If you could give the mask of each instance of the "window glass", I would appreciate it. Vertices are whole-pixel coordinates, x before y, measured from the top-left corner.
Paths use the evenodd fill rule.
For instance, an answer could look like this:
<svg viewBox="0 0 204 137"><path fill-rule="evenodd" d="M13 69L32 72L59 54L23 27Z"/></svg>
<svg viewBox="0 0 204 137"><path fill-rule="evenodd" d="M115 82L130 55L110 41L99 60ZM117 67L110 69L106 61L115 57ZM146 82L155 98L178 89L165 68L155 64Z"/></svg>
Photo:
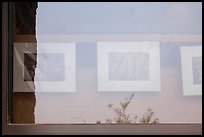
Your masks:
<svg viewBox="0 0 204 137"><path fill-rule="evenodd" d="M13 62L12 123L23 124L33 123L38 124L101 124L120 123L124 124L131 123L137 124L162 123L202 123L202 5L200 2L196 3L184 3L174 2L170 3L162 2L149 3L135 2L94 2L85 3L81 2L59 2L32 2L24 3L14 3L13 18Z"/></svg>

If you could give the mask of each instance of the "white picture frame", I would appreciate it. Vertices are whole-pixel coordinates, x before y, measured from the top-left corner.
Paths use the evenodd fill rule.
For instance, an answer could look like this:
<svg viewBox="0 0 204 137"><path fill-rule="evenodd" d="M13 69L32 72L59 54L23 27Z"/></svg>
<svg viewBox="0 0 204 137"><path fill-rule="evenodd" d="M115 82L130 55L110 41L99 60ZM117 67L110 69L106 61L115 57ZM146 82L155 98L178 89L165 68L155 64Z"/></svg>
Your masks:
<svg viewBox="0 0 204 137"><path fill-rule="evenodd" d="M76 85L75 62L75 43L14 43L13 67L13 92L76 92ZM27 56L33 58L36 53L38 53L36 57L37 61L35 70L35 76L31 80L25 75L30 73L25 69L28 68L26 65ZM32 64L36 60L28 59Z"/></svg>
<svg viewBox="0 0 204 137"><path fill-rule="evenodd" d="M180 46L181 60L182 76L183 94L185 96L198 95L202 95L202 46L182 46L181 48Z"/></svg>
<svg viewBox="0 0 204 137"><path fill-rule="evenodd" d="M160 55L159 42L97 42L97 63L98 75L97 73L98 79L98 91L101 92L111 91L115 92L119 91L130 92L128 91L135 92L156 92L160 91ZM130 66L122 65L126 67L117 67L122 64L125 64L125 60L129 60ZM146 69L145 71L140 67L144 67ZM137 70L133 68L137 67ZM134 71L134 77L132 75ZM130 76L126 76L129 74L130 72ZM117 70L120 69L121 71ZM118 62L119 63L113 63ZM123 76L122 72L123 70Z"/></svg>

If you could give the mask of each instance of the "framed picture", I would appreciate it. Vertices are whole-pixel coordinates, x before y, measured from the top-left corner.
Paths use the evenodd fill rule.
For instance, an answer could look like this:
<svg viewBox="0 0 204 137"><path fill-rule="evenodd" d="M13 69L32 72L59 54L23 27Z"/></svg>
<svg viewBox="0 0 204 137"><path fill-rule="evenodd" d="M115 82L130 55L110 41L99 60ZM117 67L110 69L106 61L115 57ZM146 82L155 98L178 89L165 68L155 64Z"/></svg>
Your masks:
<svg viewBox="0 0 204 137"><path fill-rule="evenodd" d="M182 47L180 48L181 54L181 58L182 74L183 90L183 94L184 96L193 95L202 95L202 46L185 46L187 47Z"/></svg>
<svg viewBox="0 0 204 137"><path fill-rule="evenodd" d="M75 43L14 43L14 54L13 58L14 66L13 74L14 74L13 80L14 87L14 92L76 92L75 67Z"/></svg>
<svg viewBox="0 0 204 137"><path fill-rule="evenodd" d="M136 92L140 91L142 92L146 91L151 92L156 92L160 91L160 55L159 42L97 42L97 50L98 84L98 91L127 91Z"/></svg>

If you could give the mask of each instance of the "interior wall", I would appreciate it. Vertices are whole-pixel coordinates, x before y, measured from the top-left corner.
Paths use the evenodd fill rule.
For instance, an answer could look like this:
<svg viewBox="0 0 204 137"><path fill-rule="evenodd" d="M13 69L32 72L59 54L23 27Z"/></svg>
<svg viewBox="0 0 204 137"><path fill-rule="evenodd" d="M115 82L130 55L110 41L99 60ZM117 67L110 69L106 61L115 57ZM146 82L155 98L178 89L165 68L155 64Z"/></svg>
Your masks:
<svg viewBox="0 0 204 137"><path fill-rule="evenodd" d="M44 93L36 92L36 102L35 113L36 123L95 123L99 121L104 124L108 118L113 119L117 114L107 106L112 103L114 107L120 107L120 102L133 93L135 94L127 110L127 114L130 114L132 120L136 114L138 117L137 121L138 123L149 107L155 112L155 117L157 117L161 123L198 123L202 122L202 96L183 96L182 79L181 71L180 48L182 46L191 46L200 44L200 42L192 43L160 42L161 82L161 92L99 92L97 89L97 60L96 43L76 43L76 80L77 90L73 93Z"/></svg>

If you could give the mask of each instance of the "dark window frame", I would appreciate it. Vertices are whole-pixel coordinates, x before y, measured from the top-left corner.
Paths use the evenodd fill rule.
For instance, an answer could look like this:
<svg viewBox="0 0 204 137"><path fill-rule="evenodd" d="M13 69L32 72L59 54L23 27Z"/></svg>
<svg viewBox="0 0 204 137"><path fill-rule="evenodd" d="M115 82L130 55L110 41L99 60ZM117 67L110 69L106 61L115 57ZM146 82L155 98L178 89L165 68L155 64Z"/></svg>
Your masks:
<svg viewBox="0 0 204 137"><path fill-rule="evenodd" d="M19 134L23 135L36 134L90 134L112 134L125 135L142 134L151 135L156 134L154 135L169 134L173 135L184 134L189 135L202 134L202 123L174 123L145 125L141 124L129 124L125 125L115 124L29 124L25 125L21 124L11 124L10 121L9 115L11 111L9 106L12 101L11 99L12 79L12 34L11 36L12 27L11 20L12 2L3 2L2 5L2 134L5 135L11 135L11 134L15 135Z"/></svg>

